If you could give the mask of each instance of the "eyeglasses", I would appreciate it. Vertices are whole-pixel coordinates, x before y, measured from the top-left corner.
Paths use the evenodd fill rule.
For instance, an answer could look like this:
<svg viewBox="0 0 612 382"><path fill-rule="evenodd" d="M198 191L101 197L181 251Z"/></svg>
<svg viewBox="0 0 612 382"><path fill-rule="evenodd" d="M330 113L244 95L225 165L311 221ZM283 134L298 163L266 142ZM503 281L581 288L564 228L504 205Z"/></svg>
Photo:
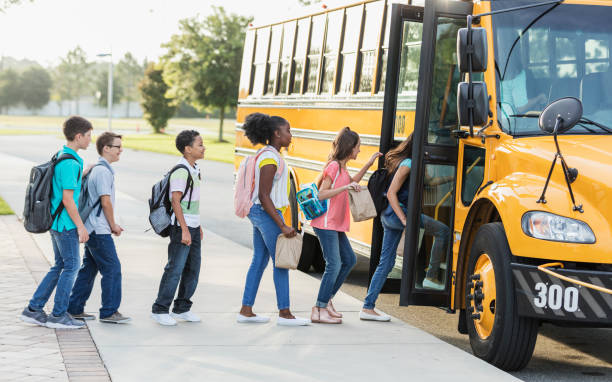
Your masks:
<svg viewBox="0 0 612 382"><path fill-rule="evenodd" d="M109 147L121 149L123 147L120 145L106 145Z"/></svg>

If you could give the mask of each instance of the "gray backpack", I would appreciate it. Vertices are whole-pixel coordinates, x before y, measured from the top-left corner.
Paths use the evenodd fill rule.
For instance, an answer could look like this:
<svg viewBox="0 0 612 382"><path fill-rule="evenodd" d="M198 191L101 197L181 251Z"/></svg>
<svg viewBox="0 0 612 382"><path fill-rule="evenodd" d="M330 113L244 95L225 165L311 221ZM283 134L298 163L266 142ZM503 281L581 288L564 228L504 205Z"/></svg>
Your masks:
<svg viewBox="0 0 612 382"><path fill-rule="evenodd" d="M98 198L92 205L91 203L89 189L89 182L88 184L89 177L95 167L100 166L108 167L102 163L98 163L92 167L88 173L83 177L82 182L81 190L79 198L79 214L84 224L93 210L97 208L96 216L100 216L102 209L101 202L101 198Z"/></svg>
<svg viewBox="0 0 612 382"><path fill-rule="evenodd" d="M149 214L149 219L151 226L156 233L163 237L169 236L172 223L171 219L172 211L171 204L169 201L169 194L170 178L173 172L182 168L188 171L188 179L185 190L181 198L181 202L184 199L190 189L189 204L191 203L193 188L193 179L189 170L188 167L182 164L178 164L169 171L163 178L152 187L152 194L149 200L150 213Z"/></svg>
<svg viewBox="0 0 612 382"><path fill-rule="evenodd" d="M51 212L52 184L55 166L62 161L68 159L77 160L73 155L67 154L58 155L58 153L49 161L40 165L34 166L31 170L29 180L26 191L23 215L25 228L28 232L35 233L42 233L48 231L59 214L63 211L64 206L62 201L55 211ZM82 176L79 169L78 179Z"/></svg>

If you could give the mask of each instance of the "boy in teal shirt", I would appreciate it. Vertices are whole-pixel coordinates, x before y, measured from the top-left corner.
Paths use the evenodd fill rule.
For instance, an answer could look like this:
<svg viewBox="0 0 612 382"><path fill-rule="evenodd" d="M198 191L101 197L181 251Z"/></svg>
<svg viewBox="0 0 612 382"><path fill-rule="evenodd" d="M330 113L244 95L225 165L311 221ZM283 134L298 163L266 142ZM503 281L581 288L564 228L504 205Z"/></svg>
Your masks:
<svg viewBox="0 0 612 382"><path fill-rule="evenodd" d="M51 212L61 211L55 219L50 230L55 258L55 264L49 271L39 285L28 305L23 311L20 317L23 321L53 328L63 328L70 329L84 327L84 322L73 319L67 312L69 298L80 263L79 258L79 243L88 242L88 233L78 213L78 203L81 187L81 181L83 174L83 161L76 151L87 149L91 140L91 132L93 128L90 122L81 117L74 116L64 121L63 132L67 141L66 145L59 151L58 156L65 155L70 155L75 158L62 161L55 166L52 185ZM43 309L55 288L54 307L51 315L47 316Z"/></svg>

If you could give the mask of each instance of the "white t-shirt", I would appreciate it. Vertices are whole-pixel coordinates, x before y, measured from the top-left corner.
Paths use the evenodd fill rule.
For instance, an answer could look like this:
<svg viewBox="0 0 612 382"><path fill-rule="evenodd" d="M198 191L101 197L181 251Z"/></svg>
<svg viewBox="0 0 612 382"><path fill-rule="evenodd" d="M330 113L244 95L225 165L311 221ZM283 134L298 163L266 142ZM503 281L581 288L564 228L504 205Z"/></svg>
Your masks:
<svg viewBox="0 0 612 382"><path fill-rule="evenodd" d="M276 172L274 179L270 195L272 201L276 209L282 209L289 206L288 191L288 182L289 178L287 165L285 164L281 173ZM268 164L275 164L277 167L277 171L281 158L280 154L273 146L267 146L268 150L264 152L259 156L255 165L255 185L252 197L252 202L255 204L261 204L258 196L259 192L260 168Z"/></svg>
<svg viewBox="0 0 612 382"><path fill-rule="evenodd" d="M200 227L200 191L201 179L199 166L196 163L194 168L190 164L183 156L177 164L185 165L189 170L191 177L193 180L193 187L189 190L180 203L187 227L195 228ZM171 202L172 192L177 191L184 192L186 188L189 176L184 167L173 172L170 178L169 199ZM175 216L173 212L171 218L173 223L175 221ZM176 222L176 224L180 226L180 223Z"/></svg>

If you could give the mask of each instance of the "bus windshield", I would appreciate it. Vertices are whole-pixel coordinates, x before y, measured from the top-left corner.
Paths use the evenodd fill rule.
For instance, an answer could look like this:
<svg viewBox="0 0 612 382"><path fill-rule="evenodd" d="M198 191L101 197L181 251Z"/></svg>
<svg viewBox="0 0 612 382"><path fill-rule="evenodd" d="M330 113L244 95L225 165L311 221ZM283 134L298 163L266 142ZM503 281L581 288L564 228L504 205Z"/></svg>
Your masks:
<svg viewBox="0 0 612 382"><path fill-rule="evenodd" d="M584 117L607 126L612 126L612 69L610 65L610 52L612 48L612 29L608 26L612 16L612 7L570 4L550 5L493 15L498 122L503 130L512 135L531 135L542 134L538 126L538 116L545 106L558 99L565 97L576 97L582 101ZM532 0L491 1L493 11L515 6L533 3ZM571 134L605 133L604 130L579 125L570 130Z"/></svg>

